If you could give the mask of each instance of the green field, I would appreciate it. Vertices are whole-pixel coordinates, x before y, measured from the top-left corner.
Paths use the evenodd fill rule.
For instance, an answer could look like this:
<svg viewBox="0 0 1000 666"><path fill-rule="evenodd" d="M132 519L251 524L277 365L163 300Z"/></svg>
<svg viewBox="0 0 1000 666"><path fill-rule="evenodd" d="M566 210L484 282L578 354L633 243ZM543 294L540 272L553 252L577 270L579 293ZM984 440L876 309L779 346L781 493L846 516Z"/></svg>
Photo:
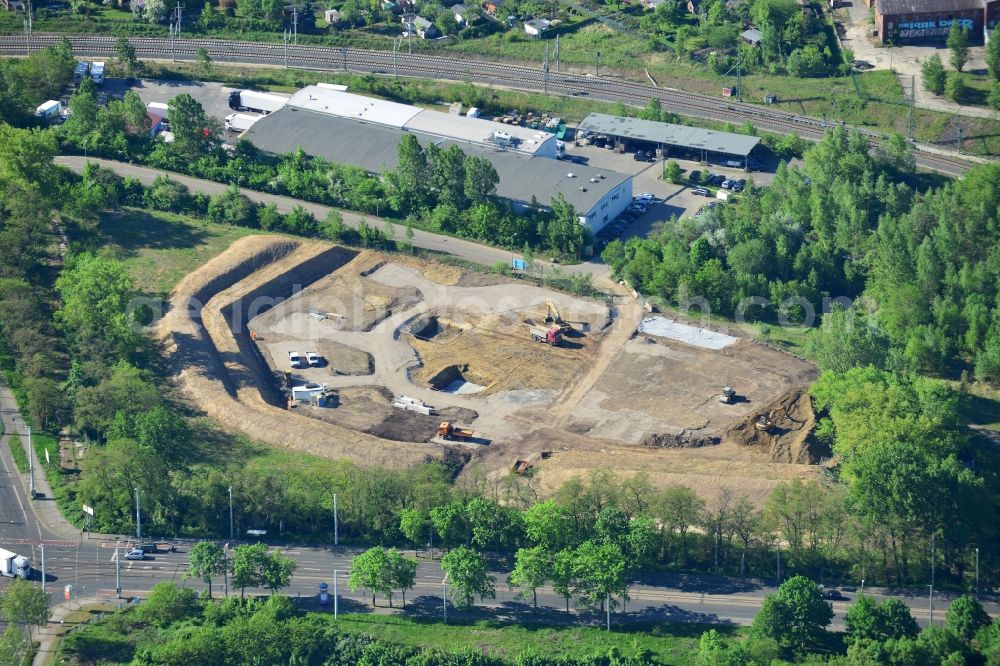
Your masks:
<svg viewBox="0 0 1000 666"><path fill-rule="evenodd" d="M134 278L138 289L147 295L165 295L187 274L222 252L234 241L245 236L264 232L254 229L224 225L175 214L148 210L125 209L104 215L100 224L101 242L108 247L111 255L124 261Z"/></svg>
<svg viewBox="0 0 1000 666"><path fill-rule="evenodd" d="M555 627L539 625L502 624L488 621L443 623L436 621L422 621L396 616L364 614L342 615L336 624L343 632L368 634L402 644L451 650L470 648L498 656L512 658L522 653L532 652L549 657L586 657L599 654L604 656L615 647L623 656L633 656L647 649L656 660L665 664L683 666L694 664L700 635L712 627L695 624L641 623L612 627L611 633L596 627ZM725 634L726 627L713 627Z"/></svg>

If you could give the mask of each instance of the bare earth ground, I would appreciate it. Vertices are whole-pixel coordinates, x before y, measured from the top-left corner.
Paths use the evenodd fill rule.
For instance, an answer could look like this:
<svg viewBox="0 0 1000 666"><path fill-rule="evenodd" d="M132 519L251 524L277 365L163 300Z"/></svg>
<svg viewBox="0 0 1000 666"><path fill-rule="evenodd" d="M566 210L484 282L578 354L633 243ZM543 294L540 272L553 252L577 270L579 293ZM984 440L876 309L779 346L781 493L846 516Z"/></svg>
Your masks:
<svg viewBox="0 0 1000 666"><path fill-rule="evenodd" d="M329 457L349 457L363 463L399 466L442 455L447 447L463 447L477 467L491 474L505 474L518 459L531 461L545 491L575 475L606 467L626 473L646 472L655 484L683 483L709 495L724 487L761 501L780 480L819 474L806 439L814 418L802 390L814 376L812 365L744 340L717 351L634 332L644 312L628 295L615 296L613 310L605 300L584 299L498 276L478 274L415 259L344 250L327 245L250 236L179 283L160 329L183 385L203 409L224 424L253 438ZM292 383L321 382L336 398L332 407L297 406L287 411L278 378L291 371ZM560 348L531 341L530 326L543 324L549 298L574 328ZM437 441L435 432L442 418L476 430L473 445ZM327 360L323 367L291 370L287 351L320 353ZM419 399L438 410L430 417L392 407L392 399L401 395ZM722 385L735 386L741 398L730 406L717 401ZM773 415L767 430L753 425L760 413ZM205 308L181 308L193 294Z"/></svg>

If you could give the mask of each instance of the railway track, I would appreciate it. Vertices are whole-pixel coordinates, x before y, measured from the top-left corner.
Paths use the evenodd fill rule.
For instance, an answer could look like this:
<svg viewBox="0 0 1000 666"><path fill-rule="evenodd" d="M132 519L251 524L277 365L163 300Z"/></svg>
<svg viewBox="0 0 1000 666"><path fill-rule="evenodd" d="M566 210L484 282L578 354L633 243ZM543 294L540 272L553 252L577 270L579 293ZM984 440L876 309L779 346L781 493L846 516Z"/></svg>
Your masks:
<svg viewBox="0 0 1000 666"><path fill-rule="evenodd" d="M206 49L213 61L257 65L285 66L331 71L344 70L367 73L448 80L469 80L522 90L539 91L546 89L553 94L588 97L605 101L622 101L630 105L645 106L651 98L657 98L665 109L681 114L737 124L747 121L766 131L795 134L807 140L818 140L832 124L813 118L755 105L615 78L550 72L547 78L542 70L521 65L421 54L346 48L204 39L143 38L129 39L139 58L193 61L199 48ZM918 165L950 175L960 175L974 165L973 161L916 146L914 154ZM29 40L22 36L0 36L0 55L17 56L57 43L64 37L60 35L35 34ZM78 56L114 58L117 38L97 35L67 36ZM864 134L874 146L885 139L884 135L861 128L849 128Z"/></svg>

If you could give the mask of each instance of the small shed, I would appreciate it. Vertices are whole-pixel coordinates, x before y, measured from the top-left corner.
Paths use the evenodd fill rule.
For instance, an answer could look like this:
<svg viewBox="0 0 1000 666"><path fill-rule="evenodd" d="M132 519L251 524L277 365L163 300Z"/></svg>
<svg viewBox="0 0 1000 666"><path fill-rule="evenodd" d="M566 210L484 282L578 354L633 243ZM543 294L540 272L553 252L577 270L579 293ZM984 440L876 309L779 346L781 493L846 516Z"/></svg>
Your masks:
<svg viewBox="0 0 1000 666"><path fill-rule="evenodd" d="M327 9L324 13L324 20L329 24L334 24L339 23L340 19L340 14L339 10L335 9Z"/></svg>
<svg viewBox="0 0 1000 666"><path fill-rule="evenodd" d="M466 15L468 11L468 7L465 5L460 3L453 6L452 9L456 22L463 25L466 21Z"/></svg>
<svg viewBox="0 0 1000 666"><path fill-rule="evenodd" d="M759 45L762 39L762 34L757 28L751 28L744 31L740 34L741 38L747 43L755 47Z"/></svg>
<svg viewBox="0 0 1000 666"><path fill-rule="evenodd" d="M549 29L552 23L546 19L541 18L537 18L524 22L524 29L527 34L536 37L541 37L543 33Z"/></svg>

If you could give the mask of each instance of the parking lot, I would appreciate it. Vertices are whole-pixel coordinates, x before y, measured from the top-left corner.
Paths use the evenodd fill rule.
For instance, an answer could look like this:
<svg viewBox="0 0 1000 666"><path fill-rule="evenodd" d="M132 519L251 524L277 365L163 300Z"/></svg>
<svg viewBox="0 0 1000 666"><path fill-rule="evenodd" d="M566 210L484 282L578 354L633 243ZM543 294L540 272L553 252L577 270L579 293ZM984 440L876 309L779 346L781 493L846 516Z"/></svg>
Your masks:
<svg viewBox="0 0 1000 666"><path fill-rule="evenodd" d="M209 82L152 80L148 79L133 80L131 85L124 79L109 79L105 81L104 91L112 96L120 96L129 90L136 91L144 103L158 102L166 104L173 98L181 94L188 94L201 104L207 114L222 121L225 117L233 112L228 105L229 92L235 89L217 83Z"/></svg>

